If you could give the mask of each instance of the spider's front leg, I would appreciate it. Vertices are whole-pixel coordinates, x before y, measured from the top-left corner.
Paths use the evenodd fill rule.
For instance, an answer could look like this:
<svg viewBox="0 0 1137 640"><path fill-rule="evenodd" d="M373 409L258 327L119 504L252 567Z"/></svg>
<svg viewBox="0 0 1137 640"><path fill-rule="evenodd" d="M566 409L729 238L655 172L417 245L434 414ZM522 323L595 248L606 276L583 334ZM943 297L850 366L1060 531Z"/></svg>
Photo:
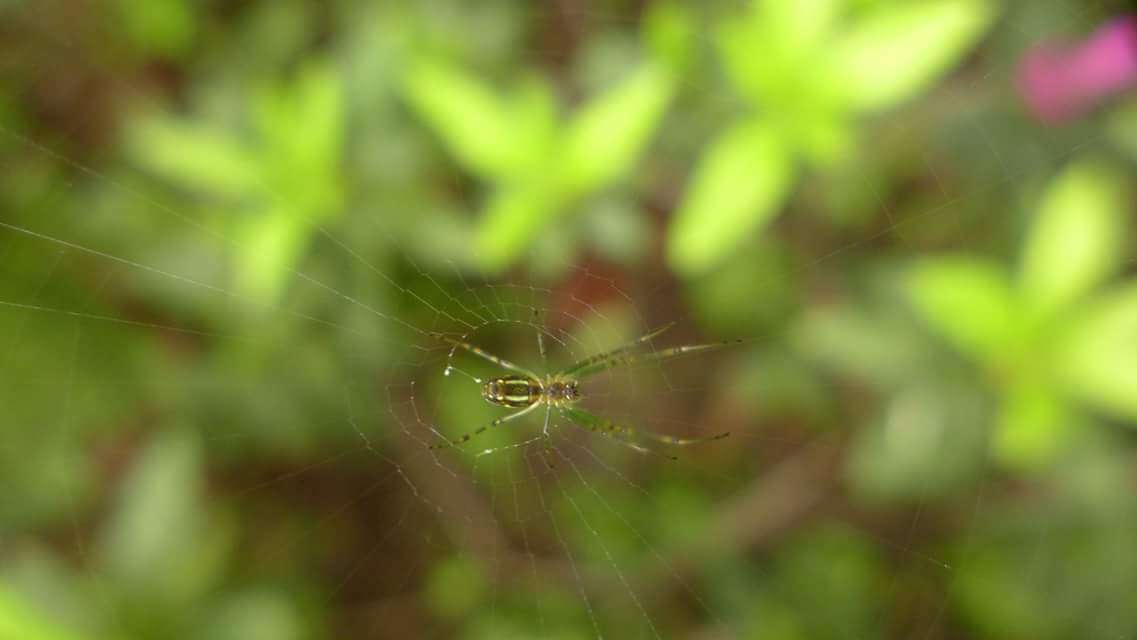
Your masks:
<svg viewBox="0 0 1137 640"><path fill-rule="evenodd" d="M460 348L480 357L503 368L513 371L534 379L540 378L536 373L500 357L490 353L481 348L466 342L452 338L440 333L431 333L432 337L451 344L455 349Z"/></svg>

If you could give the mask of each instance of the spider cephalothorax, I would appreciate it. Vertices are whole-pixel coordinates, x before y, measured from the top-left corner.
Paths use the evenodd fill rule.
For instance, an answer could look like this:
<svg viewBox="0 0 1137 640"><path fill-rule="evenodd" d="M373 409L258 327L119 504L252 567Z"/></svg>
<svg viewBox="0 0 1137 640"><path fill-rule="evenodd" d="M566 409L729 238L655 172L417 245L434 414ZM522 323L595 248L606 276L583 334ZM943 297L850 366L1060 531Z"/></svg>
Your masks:
<svg viewBox="0 0 1137 640"><path fill-rule="evenodd" d="M588 430L614 439L641 452L653 451L635 441L642 438L673 445L687 445L726 437L730 433L698 438L681 438L640 432L597 416L575 404L581 397L579 380L614 367L631 365L639 362L660 361L684 354L722 347L729 343L720 343L678 346L646 353L642 351L654 338L673 325L666 325L616 349L582 359L566 368L544 376L492 354L474 345L439 334L433 334L438 338L515 373L485 381L482 385L482 397L492 404L521 410L494 420L488 424L454 439L429 447L435 449L460 445L491 428L527 414L542 405L546 407L544 436L548 438L549 417L553 410L571 423ZM543 340L538 332L538 343L543 357L545 353Z"/></svg>
<svg viewBox="0 0 1137 640"><path fill-rule="evenodd" d="M562 380L551 378L545 385L545 394L547 401L555 406L559 406L571 403L576 401L580 398L579 383L574 380Z"/></svg>

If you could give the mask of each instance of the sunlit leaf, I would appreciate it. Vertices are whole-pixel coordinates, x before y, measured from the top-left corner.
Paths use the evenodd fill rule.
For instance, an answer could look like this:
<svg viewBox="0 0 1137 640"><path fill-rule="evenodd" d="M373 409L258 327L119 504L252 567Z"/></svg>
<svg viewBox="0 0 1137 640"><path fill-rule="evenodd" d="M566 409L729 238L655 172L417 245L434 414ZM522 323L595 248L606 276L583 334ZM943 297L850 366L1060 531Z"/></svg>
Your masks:
<svg viewBox="0 0 1137 640"><path fill-rule="evenodd" d="M512 169L511 179L541 179L547 176L550 164L561 156L555 149L564 126L558 121L558 107L552 87L539 75L530 75L520 81L511 94L509 119L515 133L516 147L513 152L516 162Z"/></svg>
<svg viewBox="0 0 1137 640"><path fill-rule="evenodd" d="M915 267L906 282L907 293L919 314L930 327L960 350L984 363L989 363L993 357L1002 352L1015 337L1018 315L1009 277L996 264L964 257L928 259Z"/></svg>
<svg viewBox="0 0 1137 640"><path fill-rule="evenodd" d="M294 87L297 117L287 134L297 157L305 159L304 165L329 171L338 167L340 153L344 145L346 116L342 82L340 76L333 68L323 65L312 65L302 71Z"/></svg>
<svg viewBox="0 0 1137 640"><path fill-rule="evenodd" d="M1137 286L1130 285L1123 290L1090 305L1077 319L1076 328L1063 344L1059 365L1065 382L1075 394L1096 408L1132 421L1137 421Z"/></svg>
<svg viewBox="0 0 1137 640"><path fill-rule="evenodd" d="M1000 461L1012 468L1027 470L1043 468L1057 458L1075 430L1077 420L1052 389L1032 381L1020 382L1005 392L993 440L993 450Z"/></svg>
<svg viewBox="0 0 1137 640"><path fill-rule="evenodd" d="M846 158L853 147L853 131L843 116L833 111L822 108L813 112L800 112L785 126L792 127L795 147L806 161L819 168L827 168Z"/></svg>
<svg viewBox="0 0 1137 640"><path fill-rule="evenodd" d="M769 95L785 73L785 63L781 58L773 59L768 46L763 46L769 42L769 25L753 12L749 12L735 20L726 21L714 31L714 41L727 76L735 88L753 102L761 104Z"/></svg>
<svg viewBox="0 0 1137 640"><path fill-rule="evenodd" d="M0 640L76 640L81 637L54 622L50 611L38 610L31 603L26 601L17 593L0 584Z"/></svg>
<svg viewBox="0 0 1137 640"><path fill-rule="evenodd" d="M1072 167L1054 181L1046 191L1023 256L1021 279L1022 289L1036 310L1045 313L1056 311L1087 292L1115 271L1120 258L1124 209L1121 178L1098 165L1080 164Z"/></svg>
<svg viewBox="0 0 1137 640"><path fill-rule="evenodd" d="M529 159L517 157L525 132L517 131L508 102L491 88L469 74L438 61L420 60L408 69L403 82L404 96L410 105L444 141L454 155L467 169L484 177L503 177L512 174L520 163Z"/></svg>
<svg viewBox="0 0 1137 640"><path fill-rule="evenodd" d="M737 247L748 235L757 231L777 214L794 177L793 161L775 131L762 123L751 121L729 128L716 140L698 161L683 200L670 226L668 240L668 259L673 268L683 274L692 275L705 271Z"/></svg>
<svg viewBox="0 0 1137 640"><path fill-rule="evenodd" d="M129 151L144 167L179 185L215 197L248 198L260 191L262 176L259 157L236 138L206 126L157 117L145 120L130 129L128 140Z"/></svg>
<svg viewBox="0 0 1137 640"><path fill-rule="evenodd" d="M344 145L344 125L345 119L343 89L339 74L331 66L313 63L302 70L295 81L263 95L257 105L257 127L260 131L266 179L260 190L261 198L278 206L288 206L299 216L310 219L338 214L341 195L339 180L340 158Z"/></svg>
<svg viewBox="0 0 1137 640"><path fill-rule="evenodd" d="M513 261L530 245L537 234L547 226L557 212L554 204L556 200L555 190L542 183L536 182L501 187L490 200L476 232L474 260L486 270L495 271L502 269Z"/></svg>
<svg viewBox="0 0 1137 640"><path fill-rule="evenodd" d="M849 102L861 109L877 109L895 104L912 96L928 86L976 43L993 20L995 12L987 0L933 0L925 2L900 2L883 5L858 23L835 43L830 53L837 77L843 80Z"/></svg>
<svg viewBox="0 0 1137 640"><path fill-rule="evenodd" d="M631 167L658 126L674 92L675 81L670 71L656 65L644 65L623 82L587 104L574 117L566 133L563 154L563 178L573 192L585 192L599 187L621 176Z"/></svg>
<svg viewBox="0 0 1137 640"><path fill-rule="evenodd" d="M269 307L277 303L284 287L294 276L293 270L306 242L310 226L289 209L272 209L251 215L237 224L237 238L234 260L234 276L235 288L240 294Z"/></svg>
<svg viewBox="0 0 1137 640"><path fill-rule="evenodd" d="M771 26L782 47L804 52L824 45L830 36L840 14L845 8L845 0L796 0L789 2L782 0L761 0L762 16Z"/></svg>

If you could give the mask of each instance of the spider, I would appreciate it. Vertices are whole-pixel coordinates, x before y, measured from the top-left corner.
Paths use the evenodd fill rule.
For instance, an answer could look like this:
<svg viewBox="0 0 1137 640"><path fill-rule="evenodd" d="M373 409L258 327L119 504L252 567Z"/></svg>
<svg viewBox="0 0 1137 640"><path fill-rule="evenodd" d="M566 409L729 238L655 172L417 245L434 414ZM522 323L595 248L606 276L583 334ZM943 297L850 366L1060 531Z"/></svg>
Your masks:
<svg viewBox="0 0 1137 640"><path fill-rule="evenodd" d="M579 386L580 380L612 368L644 362L657 362L681 355L723 347L740 341L678 346L651 352L639 351L652 340L675 325L673 321L615 349L585 358L558 371L542 376L466 342L435 333L434 337L452 345L470 352L513 373L485 381L475 378L481 384L481 396L493 405L520 410L498 418L479 428L453 439L428 447L434 450L462 445L491 428L523 416L542 406L546 407L543 436L548 440L549 417L554 410L574 425L612 439L641 453L654 453L674 460L678 458L647 447L637 441L644 439L670 445L684 446L717 440L730 436L729 431L706 437L682 438L642 432L598 416L576 404L582 397ZM538 342L542 358L546 356L543 338L538 330Z"/></svg>

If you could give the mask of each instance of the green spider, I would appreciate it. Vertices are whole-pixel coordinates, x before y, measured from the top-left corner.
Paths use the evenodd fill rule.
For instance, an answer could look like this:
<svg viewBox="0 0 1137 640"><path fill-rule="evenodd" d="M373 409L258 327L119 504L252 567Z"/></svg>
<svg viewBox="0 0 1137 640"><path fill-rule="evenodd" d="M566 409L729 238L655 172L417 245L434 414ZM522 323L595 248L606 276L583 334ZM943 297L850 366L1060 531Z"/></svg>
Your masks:
<svg viewBox="0 0 1137 640"><path fill-rule="evenodd" d="M579 382L583 379L611 368L645 362L657 362L681 355L723 347L740 341L678 346L651 352L637 351L656 337L673 327L675 323L669 323L613 350L585 358L561 370L542 376L471 344L436 333L434 337L478 356L514 373L482 382L482 397L493 405L521 410L498 418L475 430L443 443L429 446L434 450L462 445L491 428L523 416L542 406L546 407L543 436L548 440L549 419L553 409L576 426L610 438L641 453L655 453L673 460L678 459L639 444L636 440L647 439L670 445L682 446L719 440L731 434L726 432L706 437L684 438L641 432L598 416L576 405L581 398ZM538 342L542 358L546 356L542 335L538 330Z"/></svg>

